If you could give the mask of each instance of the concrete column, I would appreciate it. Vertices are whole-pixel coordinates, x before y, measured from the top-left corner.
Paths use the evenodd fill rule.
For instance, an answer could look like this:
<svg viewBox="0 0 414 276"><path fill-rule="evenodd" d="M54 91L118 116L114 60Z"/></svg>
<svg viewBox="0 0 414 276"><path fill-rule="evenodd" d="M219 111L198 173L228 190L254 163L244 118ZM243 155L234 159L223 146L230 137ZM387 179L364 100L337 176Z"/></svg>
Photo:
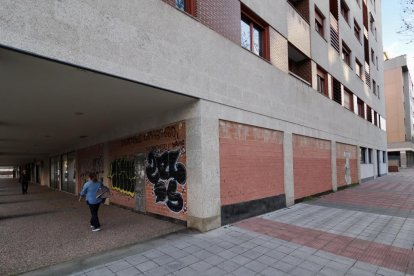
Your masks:
<svg viewBox="0 0 414 276"><path fill-rule="evenodd" d="M109 174L110 165L109 154L109 142L105 142L103 148L103 183L104 185L109 187L109 178L107 177ZM110 204L110 197L109 199L105 201L105 204L108 205Z"/></svg>
<svg viewBox="0 0 414 276"><path fill-rule="evenodd" d="M337 171L336 158L337 160L336 153L336 141L332 140L331 143L331 164L332 172L331 170L332 178L332 189L333 191L337 191Z"/></svg>
<svg viewBox="0 0 414 276"><path fill-rule="evenodd" d="M292 137L292 133L284 132L283 142L284 162L284 184L286 199L286 206L290 206L294 205L294 183L293 160L293 150Z"/></svg>
<svg viewBox="0 0 414 276"><path fill-rule="evenodd" d="M186 125L187 132L186 137L187 165L187 201L188 205L187 222L187 226L202 231L207 231L221 226L221 206L220 195L219 156L219 122L217 118L202 117L210 113L201 105L200 117L187 120Z"/></svg>
<svg viewBox="0 0 414 276"><path fill-rule="evenodd" d="M403 168L407 168L407 156L406 151L400 151L400 166Z"/></svg>
<svg viewBox="0 0 414 276"><path fill-rule="evenodd" d="M361 151L360 146L357 146L357 162L358 178L358 182L360 185L361 181L361 160L360 162L361 158Z"/></svg>

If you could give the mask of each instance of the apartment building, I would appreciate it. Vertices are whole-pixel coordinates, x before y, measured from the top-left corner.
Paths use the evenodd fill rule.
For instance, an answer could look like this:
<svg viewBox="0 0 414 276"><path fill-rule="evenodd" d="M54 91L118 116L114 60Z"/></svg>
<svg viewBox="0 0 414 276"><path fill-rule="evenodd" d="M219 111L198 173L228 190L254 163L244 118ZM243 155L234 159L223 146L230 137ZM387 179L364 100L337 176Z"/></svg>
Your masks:
<svg viewBox="0 0 414 276"><path fill-rule="evenodd" d="M413 129L414 117L414 106L413 83L407 65L407 58L405 54L391 59L386 58L384 64L384 89L386 101L386 116L389 123L387 129L388 152L389 166L391 170L396 170L400 167L405 168L414 165L414 133Z"/></svg>
<svg viewBox="0 0 414 276"><path fill-rule="evenodd" d="M328 192L387 174L386 153L387 149L383 71L381 24L381 2L377 0L225 0L54 1L33 1L5 0L0 11L0 75L2 86L0 109L0 146L2 150L0 165L26 166L32 173L32 181L63 191L78 193L89 171L96 171L113 192L110 202L138 211L175 220L193 228L204 231L248 217L291 205L310 196Z"/></svg>

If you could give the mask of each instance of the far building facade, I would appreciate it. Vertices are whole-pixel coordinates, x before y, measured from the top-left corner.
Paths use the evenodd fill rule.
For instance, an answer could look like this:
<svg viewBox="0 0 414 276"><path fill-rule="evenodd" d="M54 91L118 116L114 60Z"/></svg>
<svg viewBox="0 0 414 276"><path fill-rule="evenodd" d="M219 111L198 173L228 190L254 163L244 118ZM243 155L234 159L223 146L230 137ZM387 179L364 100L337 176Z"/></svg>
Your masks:
<svg viewBox="0 0 414 276"><path fill-rule="evenodd" d="M413 84L407 64L407 56L404 55L389 59L385 54L384 71L384 90L386 101L387 134L389 166L391 170L395 170L399 167L406 168L414 165L414 105Z"/></svg>

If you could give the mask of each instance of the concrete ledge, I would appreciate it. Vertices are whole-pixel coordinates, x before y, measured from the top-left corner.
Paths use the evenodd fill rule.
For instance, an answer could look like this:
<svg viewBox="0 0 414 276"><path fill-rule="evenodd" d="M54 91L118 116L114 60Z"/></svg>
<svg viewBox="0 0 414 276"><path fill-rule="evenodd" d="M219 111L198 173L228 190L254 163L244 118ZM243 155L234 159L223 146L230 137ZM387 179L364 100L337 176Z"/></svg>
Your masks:
<svg viewBox="0 0 414 276"><path fill-rule="evenodd" d="M225 225L231 223L255 216L286 207L286 198L285 194L281 194L283 195L279 195L266 198L239 203L230 205L222 206L221 211L221 225Z"/></svg>

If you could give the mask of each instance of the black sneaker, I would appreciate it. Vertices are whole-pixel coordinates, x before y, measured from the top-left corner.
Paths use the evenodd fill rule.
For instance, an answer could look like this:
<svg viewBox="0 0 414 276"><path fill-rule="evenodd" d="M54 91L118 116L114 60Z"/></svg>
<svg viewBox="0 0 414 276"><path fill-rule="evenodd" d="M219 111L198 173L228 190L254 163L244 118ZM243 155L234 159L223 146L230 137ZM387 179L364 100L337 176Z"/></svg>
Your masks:
<svg viewBox="0 0 414 276"><path fill-rule="evenodd" d="M102 230L99 228L94 228L93 227L92 232L96 232Z"/></svg>

